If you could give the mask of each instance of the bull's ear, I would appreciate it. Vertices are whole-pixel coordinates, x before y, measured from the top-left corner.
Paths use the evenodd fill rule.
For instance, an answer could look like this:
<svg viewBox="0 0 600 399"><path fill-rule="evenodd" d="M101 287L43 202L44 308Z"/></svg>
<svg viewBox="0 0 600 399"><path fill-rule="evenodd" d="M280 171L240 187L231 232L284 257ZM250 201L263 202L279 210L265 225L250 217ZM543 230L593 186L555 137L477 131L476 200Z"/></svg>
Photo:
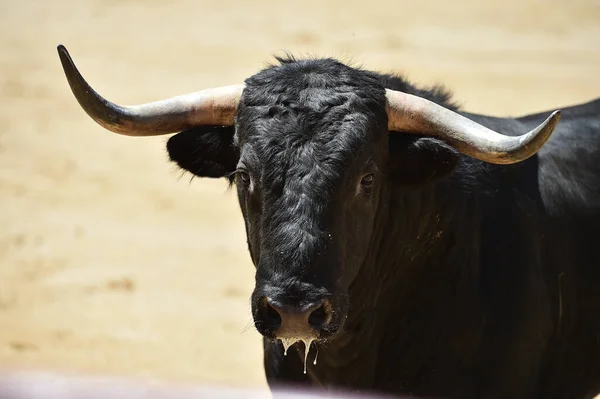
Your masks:
<svg viewBox="0 0 600 399"><path fill-rule="evenodd" d="M401 184L414 185L421 184L437 180L445 177L452 173L459 163L460 159L460 153L455 149L443 141L434 138L424 137L419 137L391 132L389 141L390 157L390 173L393 180Z"/></svg>
<svg viewBox="0 0 600 399"><path fill-rule="evenodd" d="M213 178L226 177L235 171L239 156L239 150L233 145L234 127L200 127L183 131L173 136L168 140L167 147L170 159L180 167L199 177L209 177Z"/></svg>

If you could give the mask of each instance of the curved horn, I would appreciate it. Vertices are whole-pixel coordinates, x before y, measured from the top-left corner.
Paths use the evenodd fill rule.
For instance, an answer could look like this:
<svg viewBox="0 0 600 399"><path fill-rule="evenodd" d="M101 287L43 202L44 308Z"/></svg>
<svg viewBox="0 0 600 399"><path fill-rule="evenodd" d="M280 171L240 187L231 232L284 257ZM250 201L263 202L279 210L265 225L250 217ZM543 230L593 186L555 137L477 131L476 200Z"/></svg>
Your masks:
<svg viewBox="0 0 600 399"><path fill-rule="evenodd" d="M497 164L510 164L522 161L536 154L549 138L560 119L560 110L555 111L540 125L526 134L519 136L507 136L489 129L459 114L423 98L397 91L386 89L388 121L388 130L435 136L445 140L463 153L486 162Z"/></svg>
<svg viewBox="0 0 600 399"><path fill-rule="evenodd" d="M173 133L192 127L202 125L228 126L233 124L235 114L244 86L236 85L213 88L163 100L134 106L120 106L105 99L96 92L86 81L79 72L65 47L60 44L57 48L64 71L72 91L80 105L90 117L103 127L115 133L132 136L149 136Z"/></svg>

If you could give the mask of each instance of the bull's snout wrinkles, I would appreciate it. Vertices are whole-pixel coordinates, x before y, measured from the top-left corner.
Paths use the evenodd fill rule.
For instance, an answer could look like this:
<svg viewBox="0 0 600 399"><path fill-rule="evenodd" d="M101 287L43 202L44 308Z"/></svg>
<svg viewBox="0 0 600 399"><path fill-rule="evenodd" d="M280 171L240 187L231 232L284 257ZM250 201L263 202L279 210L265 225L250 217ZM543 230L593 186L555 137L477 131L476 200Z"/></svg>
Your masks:
<svg viewBox="0 0 600 399"><path fill-rule="evenodd" d="M258 315L266 329L270 330L276 338L290 339L309 338L317 338L322 330L330 323L332 314L331 310L331 306L328 300L323 300L302 306L286 305L281 304L271 298L265 297L261 300L260 309Z"/></svg>

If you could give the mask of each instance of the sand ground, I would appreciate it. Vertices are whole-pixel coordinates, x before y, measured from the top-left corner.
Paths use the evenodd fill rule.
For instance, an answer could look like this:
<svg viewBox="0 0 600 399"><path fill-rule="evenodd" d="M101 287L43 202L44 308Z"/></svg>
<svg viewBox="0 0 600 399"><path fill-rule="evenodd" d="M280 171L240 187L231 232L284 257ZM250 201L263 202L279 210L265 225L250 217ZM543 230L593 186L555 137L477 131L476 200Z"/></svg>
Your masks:
<svg viewBox="0 0 600 399"><path fill-rule="evenodd" d="M417 83L445 82L466 110L501 115L518 115L578 103L600 96L600 4L597 0L413 1L317 1L143 0L0 0L0 369L43 369L255 387L264 387L260 339L252 327L248 301L253 284L253 269L247 254L242 221L235 199L222 181L192 180L167 161L164 137L141 139L110 134L90 120L78 106L66 83L55 49L58 43L66 44L84 75L99 92L120 103L144 102L213 86L240 82L287 50L299 55L333 56L370 68L404 73Z"/></svg>

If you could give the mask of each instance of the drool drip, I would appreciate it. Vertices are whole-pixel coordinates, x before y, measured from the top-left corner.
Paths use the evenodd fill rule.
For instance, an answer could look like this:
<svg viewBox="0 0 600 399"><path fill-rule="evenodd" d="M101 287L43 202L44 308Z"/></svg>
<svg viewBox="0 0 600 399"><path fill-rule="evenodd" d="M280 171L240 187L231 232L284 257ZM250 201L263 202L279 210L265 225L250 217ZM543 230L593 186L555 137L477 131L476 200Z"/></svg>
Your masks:
<svg viewBox="0 0 600 399"><path fill-rule="evenodd" d="M293 339L287 338L282 338L280 339L284 348L284 356L288 355L287 354L288 348L293 345L297 341Z"/></svg>
<svg viewBox="0 0 600 399"><path fill-rule="evenodd" d="M308 357L310 350L311 345L314 340L313 338L299 339L299 340L288 338L280 338L284 349L284 356L288 355L287 354L288 348L295 344L296 342L301 341L305 344L304 357L304 366L303 371L305 375L307 372L307 363ZM317 364L317 360L316 356L318 355L318 348L313 364L315 365Z"/></svg>
<svg viewBox="0 0 600 399"><path fill-rule="evenodd" d="M305 340L301 340L303 341L305 345L304 362L304 369L303 371L305 375L307 372L307 362L308 356L313 339L307 339Z"/></svg>

